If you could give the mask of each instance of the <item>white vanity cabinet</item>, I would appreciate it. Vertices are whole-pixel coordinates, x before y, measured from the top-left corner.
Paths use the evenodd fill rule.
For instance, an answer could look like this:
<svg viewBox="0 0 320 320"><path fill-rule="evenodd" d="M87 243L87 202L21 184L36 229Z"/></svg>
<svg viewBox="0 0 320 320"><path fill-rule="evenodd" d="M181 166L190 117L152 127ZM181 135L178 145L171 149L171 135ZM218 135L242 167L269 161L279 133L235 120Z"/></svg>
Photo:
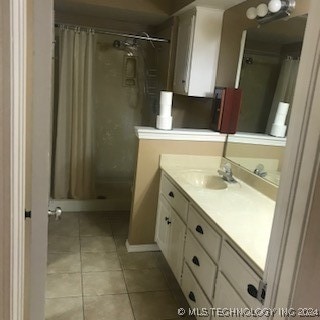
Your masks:
<svg viewBox="0 0 320 320"><path fill-rule="evenodd" d="M255 308L262 307L261 302L248 293L248 288L261 291L261 278L250 266L250 261L245 259L246 255L238 248L224 231L201 210L197 208L196 204L186 193L180 192L179 186L167 178L166 174L162 172L160 186L155 240L166 258L182 289L191 309L195 307L197 319L215 319L220 317L214 312L206 315L206 311L216 310L226 308Z"/></svg>
<svg viewBox="0 0 320 320"><path fill-rule="evenodd" d="M176 58L175 67L173 89L174 93L191 96L204 97L213 97L218 62L222 24L223 10L201 7L197 7L179 16L179 21Z"/></svg>
<svg viewBox="0 0 320 320"><path fill-rule="evenodd" d="M181 278L186 228L186 219L188 206L188 202L181 194L163 174L161 181L161 184L158 203L157 220L156 227L155 240L162 251L178 282L181 283Z"/></svg>

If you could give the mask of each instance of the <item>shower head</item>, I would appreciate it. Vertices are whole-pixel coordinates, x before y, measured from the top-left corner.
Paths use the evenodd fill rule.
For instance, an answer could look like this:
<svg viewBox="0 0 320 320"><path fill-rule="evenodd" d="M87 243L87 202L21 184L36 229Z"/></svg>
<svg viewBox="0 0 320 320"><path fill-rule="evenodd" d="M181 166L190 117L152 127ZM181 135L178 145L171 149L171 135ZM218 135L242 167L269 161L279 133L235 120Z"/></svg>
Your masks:
<svg viewBox="0 0 320 320"><path fill-rule="evenodd" d="M136 52L138 48L138 44L136 39L133 39L130 43L129 41L115 40L113 43L113 47L120 50L126 51L128 55L133 56L135 52Z"/></svg>
<svg viewBox="0 0 320 320"><path fill-rule="evenodd" d="M119 40L115 40L113 43L113 47L116 48L120 48L121 46L121 42Z"/></svg>

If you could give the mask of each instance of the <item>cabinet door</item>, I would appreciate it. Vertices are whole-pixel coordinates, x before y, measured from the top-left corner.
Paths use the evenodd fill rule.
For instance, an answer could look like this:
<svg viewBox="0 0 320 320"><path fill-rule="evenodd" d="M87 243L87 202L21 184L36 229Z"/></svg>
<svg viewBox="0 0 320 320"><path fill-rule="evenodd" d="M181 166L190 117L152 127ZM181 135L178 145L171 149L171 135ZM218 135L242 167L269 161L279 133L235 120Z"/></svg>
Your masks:
<svg viewBox="0 0 320 320"><path fill-rule="evenodd" d="M155 240L161 250L166 258L168 259L168 250L169 230L171 214L171 210L170 206L163 196L164 195L160 195L158 203L157 218L155 237Z"/></svg>
<svg viewBox="0 0 320 320"><path fill-rule="evenodd" d="M212 319L218 319L223 317L223 314L219 316L219 311L221 311L225 308L235 310L240 310L248 307L246 305L243 301L238 294L233 288L227 279L223 275L222 273L219 273L217 281L216 288L215 297L213 303L214 310L216 311ZM240 319L240 316L235 315L232 319Z"/></svg>
<svg viewBox="0 0 320 320"><path fill-rule="evenodd" d="M175 276L180 284L182 269L183 262L184 244L185 240L186 226L184 223L174 210L172 208L171 213L171 217L169 226L170 226L168 246L168 262Z"/></svg>
<svg viewBox="0 0 320 320"><path fill-rule="evenodd" d="M173 89L175 93L186 95L188 92L189 80L190 70L191 56L193 37L194 28L195 20L195 14L191 15L180 18L179 26L178 31L177 48L175 68Z"/></svg>
<svg viewBox="0 0 320 320"><path fill-rule="evenodd" d="M225 241L222 246L221 256L220 261L220 269L230 282L235 289L250 308L261 308L261 303L258 299L253 297L248 293L249 284L257 289L261 280L260 276L255 273L244 259Z"/></svg>

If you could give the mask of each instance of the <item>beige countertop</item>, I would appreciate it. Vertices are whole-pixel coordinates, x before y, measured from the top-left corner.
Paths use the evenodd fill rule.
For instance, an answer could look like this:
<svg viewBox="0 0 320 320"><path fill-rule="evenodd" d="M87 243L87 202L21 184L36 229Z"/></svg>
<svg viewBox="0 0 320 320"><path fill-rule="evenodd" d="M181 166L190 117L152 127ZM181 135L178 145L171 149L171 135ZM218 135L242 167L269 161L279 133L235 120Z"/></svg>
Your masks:
<svg viewBox="0 0 320 320"><path fill-rule="evenodd" d="M161 161L160 167L171 177L186 194L203 212L210 219L221 228L226 235L257 265L260 270L264 271L275 206L275 202L263 194L257 191L236 177L237 183L228 185L227 189L217 190L213 190L194 186L187 181L186 177L186 173L194 170L200 170L208 174L214 175L218 175L217 171L220 165L221 157L179 156L174 156L174 159L168 155L164 155Z"/></svg>

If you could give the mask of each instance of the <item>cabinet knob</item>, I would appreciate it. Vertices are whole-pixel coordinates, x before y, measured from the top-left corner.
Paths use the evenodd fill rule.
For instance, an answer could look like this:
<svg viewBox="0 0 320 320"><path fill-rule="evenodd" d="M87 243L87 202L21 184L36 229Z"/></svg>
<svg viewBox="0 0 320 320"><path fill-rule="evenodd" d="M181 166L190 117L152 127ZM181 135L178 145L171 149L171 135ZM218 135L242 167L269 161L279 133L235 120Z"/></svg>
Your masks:
<svg viewBox="0 0 320 320"><path fill-rule="evenodd" d="M168 221L169 219L169 217L165 217L165 221Z"/></svg>
<svg viewBox="0 0 320 320"><path fill-rule="evenodd" d="M170 220L167 220L167 223L168 225L172 223L171 222Z"/></svg>
<svg viewBox="0 0 320 320"><path fill-rule="evenodd" d="M199 260L195 255L192 260L192 261L195 265L200 266Z"/></svg>
<svg viewBox="0 0 320 320"><path fill-rule="evenodd" d="M186 83L186 80L184 80L180 81L184 84Z"/></svg>
<svg viewBox="0 0 320 320"><path fill-rule="evenodd" d="M202 234L204 234L202 227L199 225L197 225L195 230L199 233Z"/></svg>
<svg viewBox="0 0 320 320"><path fill-rule="evenodd" d="M258 291L254 285L250 284L248 284L247 289L247 291L252 297L257 298L258 295Z"/></svg>
<svg viewBox="0 0 320 320"><path fill-rule="evenodd" d="M174 198L174 194L171 190L169 193L170 198L171 197Z"/></svg>
<svg viewBox="0 0 320 320"><path fill-rule="evenodd" d="M190 291L188 296L191 301L196 302L196 299L194 293L191 291Z"/></svg>

